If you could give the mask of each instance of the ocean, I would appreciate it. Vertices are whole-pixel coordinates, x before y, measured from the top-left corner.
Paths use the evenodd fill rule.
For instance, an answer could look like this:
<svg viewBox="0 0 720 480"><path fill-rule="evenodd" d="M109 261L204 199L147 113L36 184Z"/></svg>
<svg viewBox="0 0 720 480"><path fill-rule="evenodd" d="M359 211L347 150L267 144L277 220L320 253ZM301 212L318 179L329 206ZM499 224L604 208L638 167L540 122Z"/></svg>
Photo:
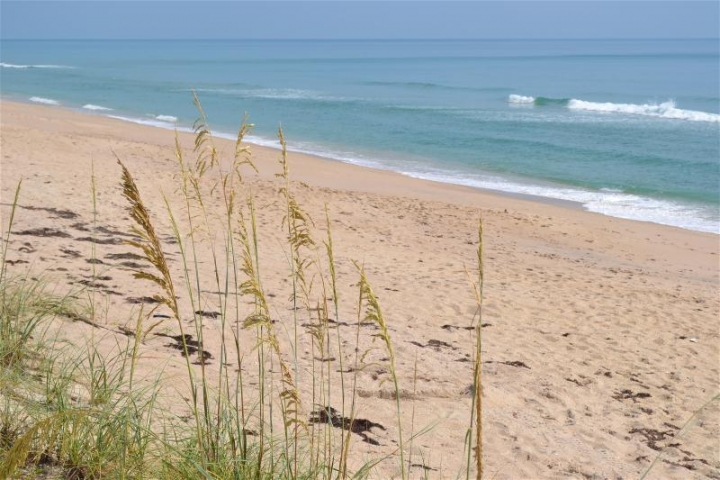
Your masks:
<svg viewBox="0 0 720 480"><path fill-rule="evenodd" d="M410 176L468 186L577 202L588 210L612 216L652 222L720 234L720 42L713 40L527 40L285 41L2 41L0 52L0 94L4 99L48 104L170 129L190 129L196 116L191 91L198 94L215 133L232 137L246 112L254 126L251 142L277 147L276 131L281 124L291 150L313 153L339 161L396 171Z"/></svg>

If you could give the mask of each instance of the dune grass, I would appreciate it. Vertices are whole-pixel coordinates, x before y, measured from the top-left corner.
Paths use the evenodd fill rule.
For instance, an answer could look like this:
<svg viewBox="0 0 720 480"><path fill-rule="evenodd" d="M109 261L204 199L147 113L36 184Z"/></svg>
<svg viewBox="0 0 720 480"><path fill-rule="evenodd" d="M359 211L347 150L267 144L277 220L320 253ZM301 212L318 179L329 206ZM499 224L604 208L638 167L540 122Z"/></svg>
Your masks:
<svg viewBox="0 0 720 480"><path fill-rule="evenodd" d="M157 306L138 310L129 333L108 350L92 343L79 351L56 341L54 326L59 322L82 318L93 325L94 303L77 294L58 298L52 295L50 282L24 282L6 272L5 260L20 191L19 185L5 232L0 275L0 363L0 477L32 477L40 472L52 478L110 478L325 479L369 477L380 462L397 462L397 477L410 478L413 440L432 429L410 426L410 436L404 439L403 410L415 407L402 399L393 344L386 318L364 267L357 262L357 298L340 298L329 214L325 208L327 228L323 235L297 199L296 190L304 187L292 181L283 130L277 132L281 144L277 191L285 213L281 227L285 237L287 272L268 272L289 278L290 287L288 323L276 319L287 303L269 296L264 287L255 199L244 180L245 172L256 168L244 138L253 126L242 120L232 159L219 159L205 112L195 96L198 113L193 151L185 153L176 137L177 185L184 205L176 212L165 197L165 220L171 224L173 245L179 252L182 275L174 274L166 255L168 246L155 229L158 219L151 214L129 169L119 160L123 193L133 222L133 239L127 242L152 268L133 272L152 292ZM357 375L364 367L365 354L359 342L361 322L370 322L378 327L394 392L397 427L397 449L386 457L374 459L357 468L350 466L354 440L351 429L357 413ZM178 416L162 397L166 385L161 371L155 378L137 378L145 341L160 327L151 315L159 308L167 308L177 331L184 361L187 418ZM479 227L476 333L474 357L473 398L465 444L467 467L461 472L444 472L458 478L482 478L481 323L483 273L482 223ZM211 364L205 356L205 309L210 305L219 312L220 350ZM340 311L349 302L357 313L356 345L343 345L341 334ZM298 346L303 335L309 336L313 359L304 359ZM210 251L210 275L199 258L201 250ZM310 385L302 384L306 376L300 363L309 361ZM248 383L249 368L258 384ZM251 349L243 346L246 339L253 338ZM96 211L93 174L93 213Z"/></svg>

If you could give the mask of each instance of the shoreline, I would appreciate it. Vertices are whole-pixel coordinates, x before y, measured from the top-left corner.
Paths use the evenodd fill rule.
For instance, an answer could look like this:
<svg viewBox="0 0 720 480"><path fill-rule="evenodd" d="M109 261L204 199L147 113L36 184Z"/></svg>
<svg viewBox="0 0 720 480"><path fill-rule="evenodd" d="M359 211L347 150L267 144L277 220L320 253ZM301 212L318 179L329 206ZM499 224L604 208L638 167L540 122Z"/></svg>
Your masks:
<svg viewBox="0 0 720 480"><path fill-rule="evenodd" d="M636 233L635 242L648 239L640 232L647 231L658 237L669 235L701 240L712 250L719 248L717 234L650 222L615 217L587 210L578 203L546 198L478 188L417 178L390 170L378 169L325 158L320 156L289 151L293 180L302 182L318 187L334 190L404 197L508 212L512 210L550 216L557 216L576 225L583 225L590 236L595 229L613 229L620 225ZM134 138L165 144L171 152L174 148L172 130L144 125L94 114L74 111L70 108L0 100L0 108L9 108L30 113L66 118L97 130L117 130ZM265 180L273 179L275 174L261 165L275 166L280 150L267 146L251 144L260 169L259 178ZM222 151L232 151L235 142L223 137L213 137ZM178 136L191 142L195 134L178 130Z"/></svg>
<svg viewBox="0 0 720 480"><path fill-rule="evenodd" d="M458 183L444 182L439 180L427 179L385 168L369 166L338 158L313 152L308 152L288 145L288 152L314 157L320 160L339 163L351 166L400 176L419 181L427 182L475 191L516 199L545 204L559 206L592 213L583 206L582 202L522 193L517 193L494 189L464 185ZM28 100L0 97L0 103L6 102L32 106L42 106L50 108L56 108L74 113L100 118L113 120L171 132L176 130L180 133L193 134L190 127L153 125L149 119L145 124L141 119L136 119L119 115L115 116L96 109L84 109L80 107L69 107L61 104L55 105L45 105ZM247 143L259 148L280 151L280 147L263 143L249 139ZM225 132L213 131L215 138L230 141L234 141L233 135ZM636 220L645 223L656 223L650 221Z"/></svg>
<svg viewBox="0 0 720 480"><path fill-rule="evenodd" d="M459 181L447 181L429 178L424 178L419 174L395 171L390 167L364 165L361 161L356 162L316 152L311 152L292 146L292 141L288 148L289 152L308 156L323 160L402 176L410 179L451 186L503 197L551 205L559 206L613 218L674 228L695 232L708 233L720 236L720 224L716 225L717 231L673 225L650 220L631 218L624 216L618 216L591 210L582 200L566 199L529 193L516 192L464 184ZM61 104L53 105L44 104L25 99L12 98L13 97L0 97L0 102L17 103L23 105L48 107L83 115L113 120L147 127L151 127L166 131L177 131L181 133L192 134L192 128L178 125L174 122L168 122L159 118L146 120L129 116L115 115L101 109L83 109L83 107L72 107ZM262 139L259 141L250 139L245 142L259 148L279 151L279 146L271 145L274 141ZM213 131L214 138L234 141L234 134L228 133ZM577 192L586 192L590 194L599 194L599 192L594 192L577 189ZM539 186L528 183L531 188ZM549 188L561 188L559 185ZM574 187L562 187L572 190Z"/></svg>

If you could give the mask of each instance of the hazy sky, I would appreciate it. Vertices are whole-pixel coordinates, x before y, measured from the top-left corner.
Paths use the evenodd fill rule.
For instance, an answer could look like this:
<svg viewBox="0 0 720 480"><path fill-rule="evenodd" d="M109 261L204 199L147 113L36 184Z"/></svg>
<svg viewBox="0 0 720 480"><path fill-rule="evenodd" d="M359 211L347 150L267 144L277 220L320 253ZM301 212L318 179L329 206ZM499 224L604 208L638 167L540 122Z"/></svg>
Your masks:
<svg viewBox="0 0 720 480"><path fill-rule="evenodd" d="M364 1L176 1L68 1L0 0L1 38L79 38L146 38L150 39L185 38L254 38L259 39L366 38L624 38L720 38L720 1L537 1L402 1L386 2Z"/></svg>

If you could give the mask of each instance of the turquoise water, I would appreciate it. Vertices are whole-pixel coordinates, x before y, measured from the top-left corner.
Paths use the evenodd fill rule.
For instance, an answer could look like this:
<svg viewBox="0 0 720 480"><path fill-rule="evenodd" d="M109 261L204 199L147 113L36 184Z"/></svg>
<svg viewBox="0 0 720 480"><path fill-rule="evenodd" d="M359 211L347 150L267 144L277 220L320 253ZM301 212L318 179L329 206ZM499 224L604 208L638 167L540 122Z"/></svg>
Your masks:
<svg viewBox="0 0 720 480"><path fill-rule="evenodd" d="M256 126L252 141L276 146L275 133L281 123L292 148L347 162L394 170L408 175L452 183L581 202L589 210L609 215L720 233L720 47L717 40L567 41L3 41L0 56L0 92L4 98L51 104L167 128L189 128L196 116L190 90L196 90L216 132L233 135L245 111Z"/></svg>

